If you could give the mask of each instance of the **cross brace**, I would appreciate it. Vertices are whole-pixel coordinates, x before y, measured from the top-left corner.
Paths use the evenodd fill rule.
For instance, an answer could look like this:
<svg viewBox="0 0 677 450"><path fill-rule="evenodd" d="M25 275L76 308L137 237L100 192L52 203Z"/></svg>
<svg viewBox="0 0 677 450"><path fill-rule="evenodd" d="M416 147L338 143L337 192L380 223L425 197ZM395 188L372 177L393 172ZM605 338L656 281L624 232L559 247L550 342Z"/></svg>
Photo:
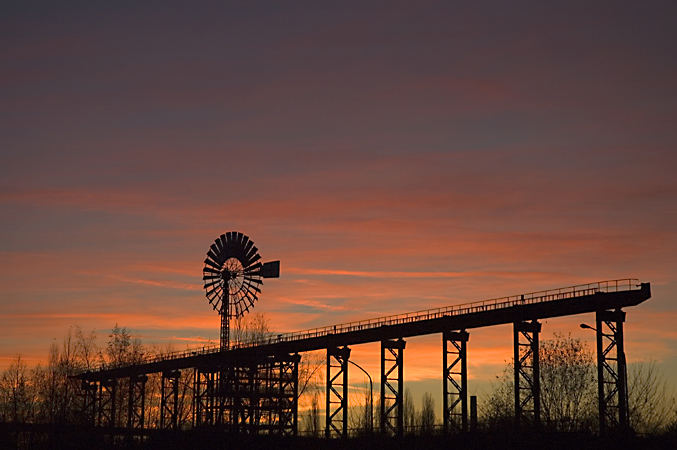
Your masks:
<svg viewBox="0 0 677 450"><path fill-rule="evenodd" d="M470 335L464 330L462 331L447 331L443 333L443 407L444 429L445 433L459 430L464 432L468 431L467 380L467 342Z"/></svg>
<svg viewBox="0 0 677 450"><path fill-rule="evenodd" d="M404 373L403 354L406 343L403 339L396 340L381 340L381 390L380 413L380 424L381 432L396 436L402 436L404 427L403 422L403 375Z"/></svg>
<svg viewBox="0 0 677 450"><path fill-rule="evenodd" d="M625 319L625 312L619 309L612 311L605 310L596 312L597 356L599 417L600 433L604 434L614 430L629 428L627 377L627 368L624 349L623 334L623 323Z"/></svg>
<svg viewBox="0 0 677 450"><path fill-rule="evenodd" d="M181 372L177 371L162 372L161 385L160 427L162 429L178 429L178 414L179 398L178 400L180 378Z"/></svg>
<svg viewBox="0 0 677 450"><path fill-rule="evenodd" d="M540 423L540 382L539 359L539 334L541 330L541 324L535 320L528 322L515 322L513 327L514 337L514 370L515 422L517 427L528 424L538 427Z"/></svg>
<svg viewBox="0 0 677 450"><path fill-rule="evenodd" d="M336 348L327 348L327 362L326 403L326 416L325 437L330 438L336 435L342 438L347 438L348 414L348 363L350 355L350 350L348 347Z"/></svg>

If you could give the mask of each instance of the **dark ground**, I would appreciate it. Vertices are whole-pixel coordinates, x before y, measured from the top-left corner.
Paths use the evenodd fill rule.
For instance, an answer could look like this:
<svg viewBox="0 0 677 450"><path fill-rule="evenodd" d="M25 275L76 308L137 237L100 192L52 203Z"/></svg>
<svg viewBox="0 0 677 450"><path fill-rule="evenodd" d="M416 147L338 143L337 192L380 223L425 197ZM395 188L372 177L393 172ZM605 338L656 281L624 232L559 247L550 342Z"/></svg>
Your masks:
<svg viewBox="0 0 677 450"><path fill-rule="evenodd" d="M545 450L626 449L677 449L677 434L658 436L618 436L600 437L589 434L545 433L531 434L519 434L508 432L481 432L450 436L435 435L427 436L406 436L400 439L386 438L378 435L344 440L330 440L306 437L288 438L262 436L258 437L236 436L206 431L195 431L155 434L142 441L130 441L121 436L113 440L108 436L83 432L62 432L50 439L50 434L42 432L25 432L17 433L4 430L0 434L0 449L62 449L66 450L95 449L137 449L141 450L200 449L218 450L223 449L255 450L262 449L338 449L402 450L409 449L420 449L429 450L454 448L466 450L483 449L534 449Z"/></svg>

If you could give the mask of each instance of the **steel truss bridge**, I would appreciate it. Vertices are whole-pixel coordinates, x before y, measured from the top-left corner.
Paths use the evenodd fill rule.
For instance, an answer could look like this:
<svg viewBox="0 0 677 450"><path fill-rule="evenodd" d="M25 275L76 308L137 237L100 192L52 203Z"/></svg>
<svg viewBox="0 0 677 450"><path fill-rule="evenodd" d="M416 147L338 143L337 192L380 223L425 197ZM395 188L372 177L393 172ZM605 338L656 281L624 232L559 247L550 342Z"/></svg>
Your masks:
<svg viewBox="0 0 677 450"><path fill-rule="evenodd" d="M295 435L298 430L298 398L300 353L326 349L326 376L325 433L327 437L348 437L348 370L352 345L373 342L381 342L380 393L380 431L397 437L403 433L404 354L408 337L440 333L442 338L443 423L446 432L463 432L469 430L468 409L467 369L469 329L513 323L515 423L517 427L538 427L540 423L539 336L542 319L594 312L596 316L599 421L601 433L629 427L627 377L623 332L624 308L637 305L650 298L650 284L633 279L619 279L538 292L335 325L273 336L259 341L236 345L225 351L213 348L165 354L126 366L103 366L76 376L79 386L82 418L91 426L140 434L147 432L146 385L149 374L161 374L159 427L176 430L179 426L179 386L182 374L191 374L189 417L194 428L210 427L238 433Z"/></svg>

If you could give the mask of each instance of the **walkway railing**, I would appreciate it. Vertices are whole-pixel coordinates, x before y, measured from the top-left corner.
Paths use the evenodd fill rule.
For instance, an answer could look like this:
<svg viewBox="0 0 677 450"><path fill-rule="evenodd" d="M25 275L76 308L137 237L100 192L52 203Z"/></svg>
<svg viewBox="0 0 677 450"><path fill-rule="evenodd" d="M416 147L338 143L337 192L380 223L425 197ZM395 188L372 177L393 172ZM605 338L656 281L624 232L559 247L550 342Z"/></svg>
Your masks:
<svg viewBox="0 0 677 450"><path fill-rule="evenodd" d="M627 279L609 280L542 291L444 307L430 309L364 320L273 335L247 343L239 343L232 345L231 349L246 348L301 340L370 329L381 327L461 315L503 309L523 305L569 299L573 299L601 292L607 293L640 289L639 279ZM207 354L217 353L221 350L218 345L194 349L161 354L146 358L136 364L151 363ZM120 365L103 365L97 370L102 370L120 367Z"/></svg>

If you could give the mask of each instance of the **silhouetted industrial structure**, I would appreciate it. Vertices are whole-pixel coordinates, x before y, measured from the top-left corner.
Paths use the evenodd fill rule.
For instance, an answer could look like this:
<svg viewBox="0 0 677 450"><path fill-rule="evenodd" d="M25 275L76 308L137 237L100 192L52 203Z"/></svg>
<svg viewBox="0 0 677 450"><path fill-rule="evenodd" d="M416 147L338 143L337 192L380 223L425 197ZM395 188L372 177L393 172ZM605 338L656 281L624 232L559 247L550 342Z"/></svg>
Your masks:
<svg viewBox="0 0 677 450"><path fill-rule="evenodd" d="M468 329L508 323L514 326L515 408L517 425L539 425L539 383L538 338L541 328L540 319L592 312L596 312L600 425L603 430L628 427L626 366L623 348L623 325L625 314L621 308L637 305L650 297L650 284L627 279L602 282L488 301L374 319L279 335L259 342L234 346L226 350L215 348L170 354L125 367L106 367L82 373L83 411L94 425L105 427L115 425L116 387L121 379L127 379L129 388L127 426L131 429L144 427L144 388L148 373L162 373L162 393L161 426L171 428L177 426L178 379L181 371L190 370L194 373L192 417L194 426L222 426L236 432L296 434L298 427L298 365L301 352L327 349L326 418L326 436L347 436L347 419L349 346L369 342L381 342L381 430L394 435L402 434L405 337L441 333L443 337L444 430L468 430L467 357Z"/></svg>
<svg viewBox="0 0 677 450"><path fill-rule="evenodd" d="M118 385L128 388L126 431L143 433L145 426L145 388L148 373L162 373L160 427L177 429L179 380L182 371L192 371L192 402L190 413L193 427L217 428L237 433L295 435L298 431L298 367L302 352L327 350L326 378L325 435L329 437L346 437L348 432L348 370L352 345L373 342L381 342L380 397L380 426L383 433L398 436L403 433L404 357L407 337L440 333L442 337L443 366L442 370L444 431L451 432L468 431L468 407L467 370L469 329L513 323L515 425L537 427L540 423L539 346L542 319L586 313L596 313L599 419L601 432L628 428L627 376L623 340L624 308L637 305L650 298L650 285L631 278L594 283L347 323L278 335L252 342L231 344L223 327L220 347L166 354L135 364L117 367L104 367L77 375L81 385L83 417L94 426L120 430L115 416ZM209 300L223 317L229 304L240 302L238 313L248 310L260 291L251 280L279 276L279 261L264 271L256 249L246 236L234 232L220 237L212 247L205 268L205 286ZM221 292L211 297L215 285Z"/></svg>

